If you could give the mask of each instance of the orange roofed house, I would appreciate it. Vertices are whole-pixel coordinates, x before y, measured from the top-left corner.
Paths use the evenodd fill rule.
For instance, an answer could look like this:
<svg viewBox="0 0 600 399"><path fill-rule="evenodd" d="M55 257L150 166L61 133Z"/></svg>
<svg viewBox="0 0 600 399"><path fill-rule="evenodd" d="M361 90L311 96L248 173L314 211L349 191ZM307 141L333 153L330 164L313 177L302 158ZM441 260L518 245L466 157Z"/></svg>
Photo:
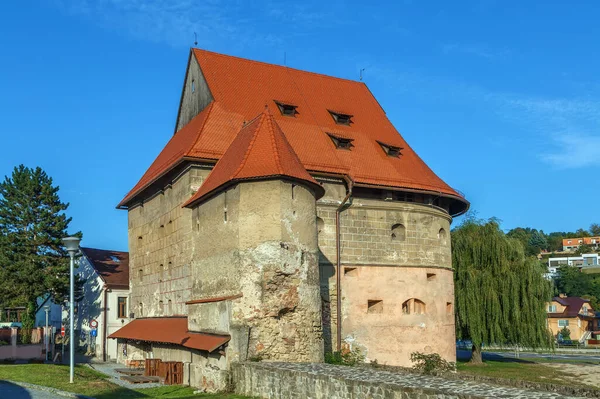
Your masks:
<svg viewBox="0 0 600 399"><path fill-rule="evenodd" d="M466 212L469 205L463 196L443 181L418 157L386 117L385 112L364 83L193 49L190 54L173 136L143 176L118 206L129 214L131 308L136 320L110 336L120 342L123 362L151 357L184 362L185 382L211 390L224 388L232 362L253 359L320 362L325 352L355 350L382 364L409 365L412 351L439 353L447 360L455 361L454 302L449 230L452 217Z"/></svg>
<svg viewBox="0 0 600 399"><path fill-rule="evenodd" d="M548 320L548 326L553 336L556 336L565 327L569 329L570 333L570 339L574 341L579 341L583 342L588 339L594 334L600 334L600 331L593 331L598 330L597 319L588 299L577 297L568 297L562 294L557 297L554 297L551 302L547 304Z"/></svg>

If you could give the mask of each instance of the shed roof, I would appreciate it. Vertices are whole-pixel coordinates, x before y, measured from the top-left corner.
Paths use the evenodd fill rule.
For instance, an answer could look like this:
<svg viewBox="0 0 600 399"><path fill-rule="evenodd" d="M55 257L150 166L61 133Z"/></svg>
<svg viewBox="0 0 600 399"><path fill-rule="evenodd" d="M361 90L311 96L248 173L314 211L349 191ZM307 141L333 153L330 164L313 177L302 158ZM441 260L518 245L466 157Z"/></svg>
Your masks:
<svg viewBox="0 0 600 399"><path fill-rule="evenodd" d="M118 338L149 342L166 343L180 345L188 348L213 352L221 346L229 342L231 336L188 331L188 326L187 317L183 316L176 317L140 318L134 320L110 335L108 338Z"/></svg>

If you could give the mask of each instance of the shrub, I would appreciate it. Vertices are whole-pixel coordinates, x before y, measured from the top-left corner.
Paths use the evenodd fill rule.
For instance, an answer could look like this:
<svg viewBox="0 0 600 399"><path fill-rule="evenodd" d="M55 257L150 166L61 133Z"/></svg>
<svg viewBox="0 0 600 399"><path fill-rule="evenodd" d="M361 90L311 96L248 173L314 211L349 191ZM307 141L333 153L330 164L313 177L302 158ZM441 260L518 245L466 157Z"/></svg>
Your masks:
<svg viewBox="0 0 600 399"><path fill-rule="evenodd" d="M563 340L564 341L568 341L571 339L570 336L570 331L567 327L563 327L559 332L556 337L560 340L559 341Z"/></svg>
<svg viewBox="0 0 600 399"><path fill-rule="evenodd" d="M456 367L455 363L444 360L440 355L436 353L430 354L426 354L419 352L412 352L411 355L411 360L414 364L412 368L424 374L435 375L450 371L455 371Z"/></svg>
<svg viewBox="0 0 600 399"><path fill-rule="evenodd" d="M331 364L353 366L360 363L364 362L365 357L360 348L354 346L354 348L341 351L331 352L325 353L325 362Z"/></svg>

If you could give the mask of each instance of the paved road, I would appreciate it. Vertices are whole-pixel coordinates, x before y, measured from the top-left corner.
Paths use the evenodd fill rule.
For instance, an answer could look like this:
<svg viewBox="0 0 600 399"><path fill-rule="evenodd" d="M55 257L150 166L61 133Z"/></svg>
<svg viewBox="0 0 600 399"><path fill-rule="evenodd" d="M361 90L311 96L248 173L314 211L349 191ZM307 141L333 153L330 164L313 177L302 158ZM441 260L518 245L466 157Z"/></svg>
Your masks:
<svg viewBox="0 0 600 399"><path fill-rule="evenodd" d="M56 399L57 397L55 394L48 392L38 390L28 389L22 387L5 381L0 381L0 398L3 399Z"/></svg>
<svg viewBox="0 0 600 399"><path fill-rule="evenodd" d="M583 363L590 362L600 362L600 354L569 354L565 353L545 354L521 352L519 354L519 359L525 360L529 359L533 360L537 359L554 360L567 360L570 362L579 362ZM500 360L515 359L515 352L484 352L483 356L485 360ZM462 360L466 360L470 359L470 351L462 350L457 350L457 359Z"/></svg>

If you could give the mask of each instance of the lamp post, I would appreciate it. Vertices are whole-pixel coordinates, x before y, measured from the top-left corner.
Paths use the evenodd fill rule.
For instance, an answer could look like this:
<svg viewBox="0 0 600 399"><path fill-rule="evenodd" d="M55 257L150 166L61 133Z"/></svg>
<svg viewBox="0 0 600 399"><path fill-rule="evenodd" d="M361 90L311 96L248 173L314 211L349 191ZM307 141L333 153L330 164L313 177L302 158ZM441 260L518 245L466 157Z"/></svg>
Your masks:
<svg viewBox="0 0 600 399"><path fill-rule="evenodd" d="M79 247L80 238L76 237L67 237L62 239L64 245L70 256L70 277L69 316L70 327L69 328L70 363L70 383L74 383L74 259Z"/></svg>
<svg viewBox="0 0 600 399"><path fill-rule="evenodd" d="M46 355L45 356L45 360L48 361L48 314L51 306L45 305L44 308L46 319L44 334L45 350Z"/></svg>

